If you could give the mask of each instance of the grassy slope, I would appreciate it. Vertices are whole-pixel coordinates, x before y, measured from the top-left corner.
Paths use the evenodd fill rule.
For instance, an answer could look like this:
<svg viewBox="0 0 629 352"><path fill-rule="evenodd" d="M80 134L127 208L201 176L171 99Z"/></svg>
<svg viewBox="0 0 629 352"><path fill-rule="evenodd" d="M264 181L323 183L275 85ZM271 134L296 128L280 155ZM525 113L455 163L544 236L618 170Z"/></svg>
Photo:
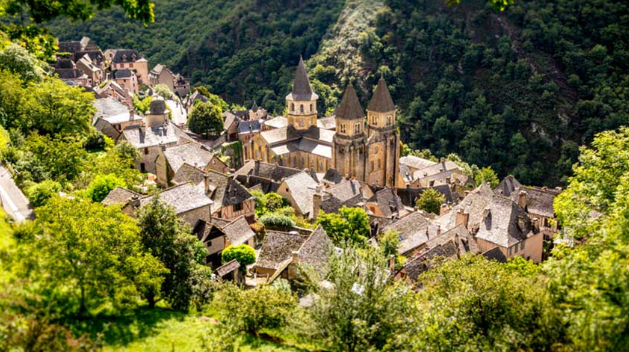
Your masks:
<svg viewBox="0 0 629 352"><path fill-rule="evenodd" d="M69 322L72 331L76 336L87 335L99 340L104 346L104 351L121 351L130 352L151 351L155 352L188 351L204 351L202 340L203 336L213 336L213 324L194 315L160 308L153 309L141 308L125 316L111 317L103 317L82 321L73 321ZM304 351L304 350L246 335L231 337L236 339L236 351L262 351L271 352L294 351Z"/></svg>

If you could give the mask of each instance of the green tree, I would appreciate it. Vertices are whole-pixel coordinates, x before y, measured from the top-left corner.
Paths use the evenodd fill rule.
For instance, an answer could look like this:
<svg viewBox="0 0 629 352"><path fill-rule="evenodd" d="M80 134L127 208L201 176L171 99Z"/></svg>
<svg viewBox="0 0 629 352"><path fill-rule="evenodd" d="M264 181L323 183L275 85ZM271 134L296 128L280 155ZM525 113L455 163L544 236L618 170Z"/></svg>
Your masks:
<svg viewBox="0 0 629 352"><path fill-rule="evenodd" d="M274 212L281 208L285 207L290 205L288 201L280 195L274 192L270 192L266 194L265 193L266 207L269 212Z"/></svg>
<svg viewBox="0 0 629 352"><path fill-rule="evenodd" d="M55 181L51 180L45 180L28 188L26 193L27 193L30 204L34 207L38 207L43 206L51 198L57 195L61 192L62 188L61 184Z"/></svg>
<svg viewBox="0 0 629 352"><path fill-rule="evenodd" d="M223 132L224 128L224 125L221 108L218 106L211 103L205 103L201 102L196 104L189 118L188 124L191 131L195 133L200 134L207 138L212 135L216 136Z"/></svg>
<svg viewBox="0 0 629 352"><path fill-rule="evenodd" d="M236 259L240 265L241 269L246 269L246 266L255 263L256 257L255 250L251 247L245 244L241 244L234 246L229 246L224 249L221 255L222 263L224 264L234 259Z"/></svg>
<svg viewBox="0 0 629 352"><path fill-rule="evenodd" d="M400 234L396 231L387 231L378 235L378 246L381 252L385 258L389 258L391 256L397 256L398 252L398 248L400 240Z"/></svg>
<svg viewBox="0 0 629 352"><path fill-rule="evenodd" d="M28 82L34 81L38 82L42 80L46 72L49 68L46 64L42 63L25 49L15 44L9 44L4 50L0 50L0 69L2 69L19 75L23 81Z"/></svg>
<svg viewBox="0 0 629 352"><path fill-rule="evenodd" d="M98 175L90 184L87 190L86 196L90 199L95 202L101 202L111 191L117 187L125 186L125 182L120 178L112 174L106 175Z"/></svg>
<svg viewBox="0 0 629 352"><path fill-rule="evenodd" d="M322 225L327 234L331 237L335 244L339 245L345 243L364 243L370 236L371 231L369 223L369 218L364 209L360 208L347 207L343 206L337 213L326 214L325 212L321 211L317 220L317 223Z"/></svg>
<svg viewBox="0 0 629 352"><path fill-rule="evenodd" d="M499 180L497 175L491 167L485 167L478 170L474 175L474 179L477 185L484 183L489 183L491 188L495 188L499 184Z"/></svg>
<svg viewBox="0 0 629 352"><path fill-rule="evenodd" d="M298 329L314 342L323 343L334 351L352 351L383 350L386 345L388 350L399 350L403 347L398 345L395 340L409 333L408 328L413 325L409 318L413 313L414 294L406 284L391 283L391 275L386 258L371 248L364 250L349 246L343 250L342 254L334 253L330 258L328 280L334 287L322 287L317 284L311 289L318 297L313 306L308 308Z"/></svg>
<svg viewBox="0 0 629 352"><path fill-rule="evenodd" d="M274 213L266 213L259 218L260 222L264 224L265 227L282 227L286 228L295 226L294 220L290 217L282 214Z"/></svg>
<svg viewBox="0 0 629 352"><path fill-rule="evenodd" d="M416 202L416 206L420 209L430 213L439 214L441 205L445 203L445 198L442 193L433 188L428 188L422 192L420 196Z"/></svg>
<svg viewBox="0 0 629 352"><path fill-rule="evenodd" d="M169 87L163 84L158 84L153 87L153 89L154 93L162 97L167 100L172 98L174 94L171 91Z"/></svg>
<svg viewBox="0 0 629 352"><path fill-rule="evenodd" d="M36 225L39 233L27 241L29 250L33 251L27 260L29 264L24 266L23 277L33 279L46 294L52 305L63 305L66 315L76 311L82 314L110 305L117 307L136 304L139 297L135 281L160 280L159 276L164 270L153 256L143 253L135 221L116 207L106 207L100 204L74 199L53 197L42 207L36 209ZM142 270L151 267L149 271Z"/></svg>
<svg viewBox="0 0 629 352"><path fill-rule="evenodd" d="M169 271L161 287L161 297L166 298L174 308L184 310L189 307L193 291L193 275L200 261L204 261L208 251L203 246L199 247L197 238L190 234L190 228L178 219L173 208L160 200L158 196L154 196L148 204L141 208L138 214L141 241L146 250L160 260ZM148 303L152 308L159 299L155 296L147 296Z"/></svg>
<svg viewBox="0 0 629 352"><path fill-rule="evenodd" d="M438 351L442 350L453 351L481 350L486 351L514 350L551 351L562 343L562 325L560 312L546 289L545 278L537 276L525 276L501 263L478 256L466 256L458 260L446 259L438 260L432 263L433 268L423 273L418 280L422 288L419 294L419 309L423 314L419 315L417 325L403 337L406 350Z"/></svg>
<svg viewBox="0 0 629 352"><path fill-rule="evenodd" d="M91 126L91 121L95 112L95 108L92 103L94 99L93 93L85 92L82 88L69 86L61 80L53 79L47 79L42 82L29 84L27 97L24 103L23 109L32 119L32 126L42 134L86 134L89 130Z"/></svg>
<svg viewBox="0 0 629 352"><path fill-rule="evenodd" d="M277 328L285 325L297 305L297 298L289 289L272 285L263 285L254 289L242 290L230 283L225 283L222 288L218 291L212 303L212 308L217 311L220 319L230 330L237 332L241 331L250 333L257 336L260 330L264 328L269 329Z"/></svg>

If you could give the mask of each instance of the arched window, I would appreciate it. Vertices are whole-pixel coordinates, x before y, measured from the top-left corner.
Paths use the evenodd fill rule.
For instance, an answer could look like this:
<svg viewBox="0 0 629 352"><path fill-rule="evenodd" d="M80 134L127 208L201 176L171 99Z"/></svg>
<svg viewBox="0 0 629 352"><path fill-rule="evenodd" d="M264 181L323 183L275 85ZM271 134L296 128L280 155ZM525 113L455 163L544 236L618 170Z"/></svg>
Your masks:
<svg viewBox="0 0 629 352"><path fill-rule="evenodd" d="M346 126L345 124L341 124L340 127L340 132L342 133L346 133Z"/></svg>
<svg viewBox="0 0 629 352"><path fill-rule="evenodd" d="M377 116L372 116L372 125L377 126Z"/></svg>
<svg viewBox="0 0 629 352"><path fill-rule="evenodd" d="M313 112L314 111L312 102L310 105L310 112Z"/></svg>
<svg viewBox="0 0 629 352"><path fill-rule="evenodd" d="M377 161L378 170L381 169L382 165L381 167L381 161L379 158Z"/></svg>
<svg viewBox="0 0 629 352"><path fill-rule="evenodd" d="M393 116L389 115L386 117L387 121L387 126L390 126L392 123L392 117Z"/></svg>
<svg viewBox="0 0 629 352"><path fill-rule="evenodd" d="M300 113L304 113L304 108L303 104L300 104Z"/></svg>
<svg viewBox="0 0 629 352"><path fill-rule="evenodd" d="M354 128L354 133L359 133L360 131L360 123L355 123Z"/></svg>
<svg viewBox="0 0 629 352"><path fill-rule="evenodd" d="M291 103L291 112L294 112L295 111L294 107L294 103Z"/></svg>

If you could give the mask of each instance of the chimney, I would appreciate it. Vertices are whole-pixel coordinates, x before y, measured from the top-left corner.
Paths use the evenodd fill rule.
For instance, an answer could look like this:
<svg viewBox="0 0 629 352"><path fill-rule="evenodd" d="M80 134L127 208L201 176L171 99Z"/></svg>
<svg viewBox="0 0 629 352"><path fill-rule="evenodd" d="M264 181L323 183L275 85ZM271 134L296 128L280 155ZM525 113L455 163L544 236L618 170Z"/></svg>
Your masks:
<svg viewBox="0 0 629 352"><path fill-rule="evenodd" d="M139 208L140 204L140 200L138 195L136 194L134 194L131 198L131 199L129 203L132 207L132 208L136 209Z"/></svg>
<svg viewBox="0 0 629 352"><path fill-rule="evenodd" d="M522 191L519 192L518 197L518 204L522 209L526 209L527 203L527 192L522 190Z"/></svg>
<svg viewBox="0 0 629 352"><path fill-rule="evenodd" d="M448 211L448 205L445 203L440 206L440 210L439 214L440 216L444 214Z"/></svg>
<svg viewBox="0 0 629 352"><path fill-rule="evenodd" d="M468 228L469 217L469 213L465 212L463 209L458 209L457 213L456 214L455 226L458 226L462 224L465 228Z"/></svg>
<svg viewBox="0 0 629 352"><path fill-rule="evenodd" d="M210 193L210 189L209 174L205 173L204 176L204 185L205 193L208 194Z"/></svg>
<svg viewBox="0 0 629 352"><path fill-rule="evenodd" d="M320 210L321 205L323 198L322 192L318 189L317 188L317 192L313 194L312 216L312 217L315 221L318 217L318 214Z"/></svg>
<svg viewBox="0 0 629 352"><path fill-rule="evenodd" d="M440 163L443 164L445 164L446 159L444 158L446 157L441 157L440 159Z"/></svg>

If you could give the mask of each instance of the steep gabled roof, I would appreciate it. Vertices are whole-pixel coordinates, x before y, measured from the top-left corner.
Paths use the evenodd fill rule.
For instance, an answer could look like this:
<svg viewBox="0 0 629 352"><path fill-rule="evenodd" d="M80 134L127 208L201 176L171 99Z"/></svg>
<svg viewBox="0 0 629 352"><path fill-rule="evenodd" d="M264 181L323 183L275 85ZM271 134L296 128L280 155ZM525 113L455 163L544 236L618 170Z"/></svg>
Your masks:
<svg viewBox="0 0 629 352"><path fill-rule="evenodd" d="M159 193L160 200L175 208L175 213L180 214L195 209L211 205L213 201L205 196L204 192L190 183L183 183L185 184L178 185L165 190ZM142 206L148 204L154 196L143 197L140 201Z"/></svg>
<svg viewBox="0 0 629 352"><path fill-rule="evenodd" d="M295 101L309 101L317 99L318 97L312 90L307 74L306 68L302 58L301 57L298 66L295 73L295 77L293 83L293 87L291 92L287 98L291 99Z"/></svg>
<svg viewBox="0 0 629 352"><path fill-rule="evenodd" d="M100 202L105 205L121 204L125 204L134 196L139 196L139 194L130 190L120 187L116 187L116 188L109 192L109 194Z"/></svg>
<svg viewBox="0 0 629 352"><path fill-rule="evenodd" d="M214 154L208 150L203 145L196 142L191 142L167 148L163 153L170 166L174 174L186 163L196 166L200 168L205 168L207 165L213 158Z"/></svg>
<svg viewBox="0 0 629 352"><path fill-rule="evenodd" d="M389 91L387 87L386 83L382 77L381 77L378 82L376 89L370 102L367 109L373 112L390 112L395 110L395 106L392 99Z"/></svg>
<svg viewBox="0 0 629 352"><path fill-rule="evenodd" d="M308 235L301 235L297 233L290 233L275 231L268 231L266 235L259 254L257 263L254 265L257 267L273 269L278 269L282 264L284 262L291 259L293 251L297 251L309 237Z"/></svg>
<svg viewBox="0 0 629 352"><path fill-rule="evenodd" d="M247 242L247 241L255 236L255 234L249 225L243 214L237 218L225 225L220 228L225 234L232 245L239 245Z"/></svg>
<svg viewBox="0 0 629 352"><path fill-rule="evenodd" d="M343 96L342 100L340 104L336 110L336 117L338 118L351 120L354 119L361 119L365 117L364 111L361 106L356 93L352 84L350 83L347 87Z"/></svg>

